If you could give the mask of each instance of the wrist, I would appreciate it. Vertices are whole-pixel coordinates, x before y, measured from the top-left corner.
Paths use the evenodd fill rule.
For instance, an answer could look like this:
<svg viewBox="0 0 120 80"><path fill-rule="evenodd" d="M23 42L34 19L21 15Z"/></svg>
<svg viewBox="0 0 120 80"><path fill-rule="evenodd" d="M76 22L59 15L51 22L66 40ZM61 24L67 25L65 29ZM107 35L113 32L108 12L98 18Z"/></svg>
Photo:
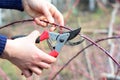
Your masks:
<svg viewBox="0 0 120 80"><path fill-rule="evenodd" d="M0 35L0 57L2 55L6 45L7 37L2 35Z"/></svg>
<svg viewBox="0 0 120 80"><path fill-rule="evenodd" d="M8 59L11 55L10 53L13 53L11 52L12 48L11 50L13 44L13 40L11 40L7 39L5 47L3 53L0 57L4 59Z"/></svg>

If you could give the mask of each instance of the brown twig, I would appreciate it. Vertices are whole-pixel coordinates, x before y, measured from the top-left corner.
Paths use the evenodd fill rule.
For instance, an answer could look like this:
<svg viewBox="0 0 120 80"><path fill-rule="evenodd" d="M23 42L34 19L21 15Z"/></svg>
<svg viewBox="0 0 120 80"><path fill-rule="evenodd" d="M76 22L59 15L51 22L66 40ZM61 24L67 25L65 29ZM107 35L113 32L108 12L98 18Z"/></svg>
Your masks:
<svg viewBox="0 0 120 80"><path fill-rule="evenodd" d="M8 26L13 25L19 23L30 22L35 20L33 19L29 19L25 20L21 20L10 23L6 25L0 27L0 29L2 29L8 27ZM56 27L65 28L63 29L71 30L71 29L65 26L60 25L55 23L50 23L49 21L41 20L39 20L48 24L50 24Z"/></svg>
<svg viewBox="0 0 120 80"><path fill-rule="evenodd" d="M84 48L75 55L69 60L68 61L67 63L63 65L63 67L59 70L58 71L53 77L51 80L54 80L59 73L72 61L79 55L81 54L79 53L81 53L88 48L94 45L94 43L92 43L90 44ZM100 43L98 42L104 41L110 39L116 39L120 38L120 36L112 36L114 37L109 37L101 39L95 41L95 43ZM119 64L118 61L117 64ZM115 62L116 62L116 61L115 60ZM118 68L119 68L119 67L118 66Z"/></svg>
<svg viewBox="0 0 120 80"><path fill-rule="evenodd" d="M65 23L66 23L71 14L74 9L78 4L80 1L81 0L76 0L73 5L69 10L70 11L66 11L68 12L65 18Z"/></svg>
<svg viewBox="0 0 120 80"><path fill-rule="evenodd" d="M89 47L93 45L94 45L100 49L105 53L106 53L108 57L109 57L116 63L119 68L120 66L120 64L108 53L110 52L108 52L103 48L97 44L97 41L95 42L91 40L91 39L86 36L82 35L79 35L84 38L90 42L93 43L89 45L83 49L74 56L61 68L52 79L52 80L56 79L55 78L66 66L75 58L83 51ZM34 21L34 19L30 19L26 20L16 21L1 27L0 29L4 28L17 23L25 22ZM51 23L47 21L41 20L39 21L41 21L52 25L58 27L63 28L68 30L72 30L71 29L65 26L61 26L61 25L55 23ZM100 41L101 41L105 39L101 39ZM114 37L110 38L113 39L113 38ZM115 36L114 38L116 39ZM107 37L106 39L108 39ZM98 42L99 42L99 41L98 40Z"/></svg>
<svg viewBox="0 0 120 80"><path fill-rule="evenodd" d="M26 20L21 20L10 23L6 25L0 27L0 29L1 29L5 28L11 25L13 25L19 23L29 22L34 21L33 19L30 19Z"/></svg>
<svg viewBox="0 0 120 80"><path fill-rule="evenodd" d="M115 76L114 80L117 80L117 77L120 71L120 68L118 68L116 73Z"/></svg>
<svg viewBox="0 0 120 80"><path fill-rule="evenodd" d="M97 43L91 40L91 39L84 35L81 35L81 37L85 38L87 40L92 43L97 47L103 51L105 54L106 52L106 55L114 61L119 68L120 66L120 65L109 53L109 52L97 44L95 44Z"/></svg>

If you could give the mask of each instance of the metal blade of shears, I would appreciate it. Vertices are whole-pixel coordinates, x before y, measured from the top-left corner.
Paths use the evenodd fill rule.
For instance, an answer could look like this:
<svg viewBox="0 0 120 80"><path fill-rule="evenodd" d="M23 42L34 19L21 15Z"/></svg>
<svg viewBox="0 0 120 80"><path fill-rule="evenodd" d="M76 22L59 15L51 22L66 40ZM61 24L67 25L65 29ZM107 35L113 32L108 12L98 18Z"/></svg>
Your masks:
<svg viewBox="0 0 120 80"><path fill-rule="evenodd" d="M68 39L66 40L68 41L74 38L80 33L81 29L82 28L80 28L67 32L64 33L69 33L70 35Z"/></svg>
<svg viewBox="0 0 120 80"><path fill-rule="evenodd" d="M57 52L60 52L61 48L63 47L66 42L76 37L80 32L81 28L78 28L78 29L67 32L62 33L62 34L50 32L49 35L50 33L50 37L47 41L48 45L52 51L53 50L55 49ZM56 42L54 45L54 40Z"/></svg>

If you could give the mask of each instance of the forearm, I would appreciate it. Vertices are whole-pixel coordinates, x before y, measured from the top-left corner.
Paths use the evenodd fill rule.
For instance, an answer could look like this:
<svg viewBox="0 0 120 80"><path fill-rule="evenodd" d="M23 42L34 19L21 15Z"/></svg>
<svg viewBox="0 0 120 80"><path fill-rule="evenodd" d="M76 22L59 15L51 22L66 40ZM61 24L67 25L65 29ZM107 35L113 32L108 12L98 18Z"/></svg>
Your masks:
<svg viewBox="0 0 120 80"><path fill-rule="evenodd" d="M23 11L22 0L0 0L0 8L9 9L14 9L18 10Z"/></svg>

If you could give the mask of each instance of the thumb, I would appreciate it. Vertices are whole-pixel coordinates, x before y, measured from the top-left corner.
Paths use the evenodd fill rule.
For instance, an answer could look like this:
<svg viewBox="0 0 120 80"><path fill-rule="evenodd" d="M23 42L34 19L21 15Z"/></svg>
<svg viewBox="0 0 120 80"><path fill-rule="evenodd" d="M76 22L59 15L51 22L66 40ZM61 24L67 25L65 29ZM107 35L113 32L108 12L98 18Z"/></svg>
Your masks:
<svg viewBox="0 0 120 80"><path fill-rule="evenodd" d="M29 34L28 37L29 38L34 42L36 41L36 40L40 35L39 31L35 30Z"/></svg>

